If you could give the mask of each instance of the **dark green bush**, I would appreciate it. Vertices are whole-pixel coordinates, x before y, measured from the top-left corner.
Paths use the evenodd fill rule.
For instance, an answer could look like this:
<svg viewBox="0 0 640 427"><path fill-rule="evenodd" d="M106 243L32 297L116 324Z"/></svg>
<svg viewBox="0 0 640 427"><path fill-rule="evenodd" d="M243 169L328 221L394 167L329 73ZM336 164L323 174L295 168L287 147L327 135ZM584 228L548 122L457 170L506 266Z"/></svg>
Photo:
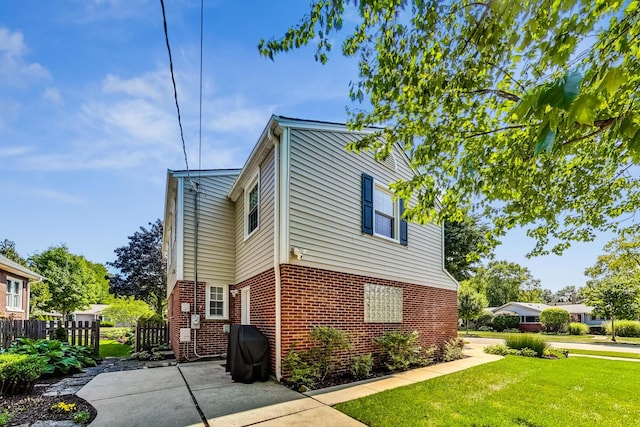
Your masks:
<svg viewBox="0 0 640 427"><path fill-rule="evenodd" d="M59 375L65 375L77 371L87 366L95 366L97 363L92 349L81 346L74 346L55 340L35 340L27 338L18 338L14 344L7 351L7 353L40 356L45 361L46 365L44 371L45 374Z"/></svg>
<svg viewBox="0 0 640 427"><path fill-rule="evenodd" d="M363 379L369 377L371 373L373 366L373 359L370 353L369 354L357 356L352 357L350 361L350 370L352 375L357 379Z"/></svg>
<svg viewBox="0 0 640 427"><path fill-rule="evenodd" d="M339 364L338 351L347 350L351 346L349 338L345 332L336 328L328 326L319 326L313 328L310 334L311 340L318 345L310 349L311 356L318 370L320 382L324 382L327 376L334 373Z"/></svg>
<svg viewBox="0 0 640 427"><path fill-rule="evenodd" d="M394 331L387 331L381 336L374 338L374 343L381 348L382 360L387 369L391 371L406 370L413 366L426 366L432 362L435 348L431 348L425 350L416 343L419 335L417 331L410 332Z"/></svg>
<svg viewBox="0 0 640 427"><path fill-rule="evenodd" d="M56 340L63 342L67 342L68 340L68 333L65 328L61 325L60 325L55 329L54 334L54 336Z"/></svg>
<svg viewBox="0 0 640 427"><path fill-rule="evenodd" d="M475 320L477 330L480 330L481 327L490 327L493 325L494 315L491 311L487 310L484 310L482 314Z"/></svg>
<svg viewBox="0 0 640 427"><path fill-rule="evenodd" d="M585 335L589 333L590 329L588 325L578 322L571 322L568 327L567 330L570 335Z"/></svg>
<svg viewBox="0 0 640 427"><path fill-rule="evenodd" d="M22 393L27 393L31 391L36 380L44 373L46 365L46 360L40 356L16 354L0 354L0 395L10 395Z"/></svg>
<svg viewBox="0 0 640 427"><path fill-rule="evenodd" d="M283 367L289 374L288 381L294 385L296 389L300 389L301 387L310 388L315 385L319 377L319 373L317 367L310 363L307 359L308 353L296 351L293 345L283 360Z"/></svg>
<svg viewBox="0 0 640 427"><path fill-rule="evenodd" d="M505 340L508 347L513 349L520 350L527 348L535 351L538 357L543 357L545 349L549 346L546 341L541 338L537 336L526 334L522 334L520 335L509 335Z"/></svg>
<svg viewBox="0 0 640 427"><path fill-rule="evenodd" d="M447 362L464 358L463 357L463 353L464 341L461 339L456 338L452 338L443 344L442 353L442 358L444 362Z"/></svg>
<svg viewBox="0 0 640 427"><path fill-rule="evenodd" d="M497 331L502 331L508 329L518 328L520 320L520 318L518 315L504 314L497 314L493 319L493 328Z"/></svg>
<svg viewBox="0 0 640 427"><path fill-rule="evenodd" d="M101 321L100 323L100 327L109 328L114 327L114 322L106 321Z"/></svg>

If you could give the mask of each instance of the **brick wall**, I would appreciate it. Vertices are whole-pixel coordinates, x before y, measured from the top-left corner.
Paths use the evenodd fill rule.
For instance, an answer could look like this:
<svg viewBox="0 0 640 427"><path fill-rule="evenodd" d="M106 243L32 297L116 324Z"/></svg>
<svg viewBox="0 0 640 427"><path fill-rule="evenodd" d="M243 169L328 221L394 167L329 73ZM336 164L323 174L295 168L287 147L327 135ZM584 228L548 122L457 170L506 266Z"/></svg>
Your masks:
<svg viewBox="0 0 640 427"><path fill-rule="evenodd" d="M5 318L11 317L17 320L26 320L26 316L28 303L29 285L29 279L23 277L12 273L7 273L6 271L0 270L0 318L4 317ZM22 311L7 311L6 302L6 291L7 289L6 284L7 276L11 277L14 279L22 280L23 284L22 297Z"/></svg>
<svg viewBox="0 0 640 427"><path fill-rule="evenodd" d="M347 331L354 347L350 354L377 353L371 340L386 331L401 329L407 331L417 330L420 334L420 345L427 347L434 345L441 346L444 341L457 336L457 296L456 291L330 271L326 270L286 264L281 266L282 288L282 353L283 359L293 343L300 350L307 349L312 345L308 338L309 331L315 326L331 326ZM403 288L403 323L364 323L364 287L365 283Z"/></svg>
<svg viewBox="0 0 640 427"><path fill-rule="evenodd" d="M194 346L194 333L197 346L196 350L199 356L209 357L224 354L227 350L227 336L223 329L223 325L231 321L219 320L206 320L205 315L206 298L205 291L207 285L203 282L198 282L197 293L197 307L193 307L193 281L178 281L168 299L168 318L170 326L170 338L172 349L178 361L183 362L195 359ZM181 303L189 303L192 313L200 314L200 329L191 332L191 342L185 343L180 343L180 328L190 328L191 322L191 313L181 313Z"/></svg>

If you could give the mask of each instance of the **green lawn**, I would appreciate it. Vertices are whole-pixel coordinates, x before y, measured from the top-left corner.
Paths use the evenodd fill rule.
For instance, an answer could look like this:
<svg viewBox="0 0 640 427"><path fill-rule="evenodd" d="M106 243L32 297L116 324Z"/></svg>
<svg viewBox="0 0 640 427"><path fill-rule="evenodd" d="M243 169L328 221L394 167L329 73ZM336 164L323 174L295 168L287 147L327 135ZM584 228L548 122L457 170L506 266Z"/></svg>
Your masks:
<svg viewBox="0 0 640 427"><path fill-rule="evenodd" d="M568 349L570 354L579 354L601 356L614 357L625 358L640 359L640 354L636 353L625 352L609 351L590 350L572 349Z"/></svg>
<svg viewBox="0 0 640 427"><path fill-rule="evenodd" d="M101 358L110 357L128 357L130 354L131 347L127 345L120 344L117 340L108 340L102 339L104 340L100 340L100 345L99 354Z"/></svg>
<svg viewBox="0 0 640 427"><path fill-rule="evenodd" d="M640 415L640 382L638 376L640 365L633 362L586 358L573 358L554 360L508 356L504 359L419 383L379 393L363 398L336 405L337 409L370 426L535 426L539 427L574 426L625 426L636 425Z"/></svg>
<svg viewBox="0 0 640 427"><path fill-rule="evenodd" d="M604 336L592 335L584 335L580 336L576 335L565 335L561 334L557 335L536 333L530 333L533 335L542 337L547 341L581 343L588 343L601 342L612 343L609 336L604 339ZM468 337L497 338L505 339L510 334L506 333L486 331L470 331ZM617 337L617 343L640 343L640 338L624 337ZM465 332L460 330L457 335L462 338L466 337Z"/></svg>

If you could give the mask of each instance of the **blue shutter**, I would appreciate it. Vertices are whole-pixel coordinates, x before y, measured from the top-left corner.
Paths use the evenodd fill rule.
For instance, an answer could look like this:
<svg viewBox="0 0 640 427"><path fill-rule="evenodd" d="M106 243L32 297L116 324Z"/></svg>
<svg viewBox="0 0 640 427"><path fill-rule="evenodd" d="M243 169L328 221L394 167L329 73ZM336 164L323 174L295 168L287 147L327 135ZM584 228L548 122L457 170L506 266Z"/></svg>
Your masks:
<svg viewBox="0 0 640 427"><path fill-rule="evenodd" d="M408 225L406 220L402 219L402 217L404 213L404 199L400 198L399 201L400 228L400 243L405 246L409 245L408 244Z"/></svg>
<svg viewBox="0 0 640 427"><path fill-rule="evenodd" d="M362 232L368 234L373 234L373 218L374 214L373 209L373 177L372 177L364 173L362 175L362 193L361 197L362 203Z"/></svg>

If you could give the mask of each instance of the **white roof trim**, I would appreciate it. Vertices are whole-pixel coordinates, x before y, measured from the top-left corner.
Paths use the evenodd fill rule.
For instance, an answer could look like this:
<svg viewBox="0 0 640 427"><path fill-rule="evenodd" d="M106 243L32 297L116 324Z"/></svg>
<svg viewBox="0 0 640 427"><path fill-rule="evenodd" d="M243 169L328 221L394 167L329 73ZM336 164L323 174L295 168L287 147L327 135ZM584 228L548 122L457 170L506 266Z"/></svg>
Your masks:
<svg viewBox="0 0 640 427"><path fill-rule="evenodd" d="M44 280L45 277L9 259L2 255L0 255L0 269L19 276L29 279L40 280Z"/></svg>

